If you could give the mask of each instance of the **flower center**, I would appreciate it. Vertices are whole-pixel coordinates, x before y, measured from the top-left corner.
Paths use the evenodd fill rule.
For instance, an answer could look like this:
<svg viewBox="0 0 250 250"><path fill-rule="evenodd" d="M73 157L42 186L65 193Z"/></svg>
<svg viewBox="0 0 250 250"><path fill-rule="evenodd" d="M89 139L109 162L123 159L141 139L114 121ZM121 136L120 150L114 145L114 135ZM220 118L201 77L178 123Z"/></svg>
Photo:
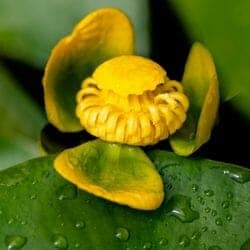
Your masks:
<svg viewBox="0 0 250 250"><path fill-rule="evenodd" d="M94 78L88 78L83 82L83 86L77 95L77 104L76 113L83 127L90 133L104 140L109 141L129 144L134 145L145 145L154 144L166 138L180 128L186 118L186 112L188 108L188 102L187 98L182 92L182 86L177 81L168 81L159 85L153 90L144 91L141 95L131 94L126 96L120 95L109 89L100 90Z"/></svg>

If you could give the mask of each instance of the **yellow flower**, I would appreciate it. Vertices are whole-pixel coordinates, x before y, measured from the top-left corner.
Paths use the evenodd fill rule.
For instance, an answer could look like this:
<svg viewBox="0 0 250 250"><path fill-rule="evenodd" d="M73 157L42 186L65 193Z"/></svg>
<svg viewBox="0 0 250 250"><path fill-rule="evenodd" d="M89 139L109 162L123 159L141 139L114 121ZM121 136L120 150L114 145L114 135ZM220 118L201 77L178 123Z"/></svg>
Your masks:
<svg viewBox="0 0 250 250"><path fill-rule="evenodd" d="M164 192L162 179L152 163L141 149L132 145L142 146L154 144L175 134L170 140L175 152L185 155L189 155L200 147L209 137L215 119L218 106L218 84L212 58L207 50L201 44L195 44L187 64L182 84L174 80L169 79L165 70L159 65L151 60L135 54L133 28L127 16L119 10L111 8L107 8L93 11L76 25L71 34L62 39L54 48L45 69L43 83L45 98L45 106L49 122L62 132L75 132L85 129L90 133L103 140L95 140L64 151L57 156L54 163L55 169L65 178L84 190L106 199L135 208L147 210L158 208L164 199ZM194 136L190 142L190 132ZM184 92L188 93L189 101Z"/></svg>
<svg viewBox="0 0 250 250"><path fill-rule="evenodd" d="M154 62L148 59L139 56L127 55L123 55L109 60L100 65L95 71L91 77L84 80L82 88L77 95L77 106L76 113L79 118L82 125L88 132L104 140L114 142L124 143L134 145L143 145L154 144L161 140L166 138L180 128L186 118L186 113L188 106L188 99L183 93L181 84L176 81L169 80L164 69Z"/></svg>

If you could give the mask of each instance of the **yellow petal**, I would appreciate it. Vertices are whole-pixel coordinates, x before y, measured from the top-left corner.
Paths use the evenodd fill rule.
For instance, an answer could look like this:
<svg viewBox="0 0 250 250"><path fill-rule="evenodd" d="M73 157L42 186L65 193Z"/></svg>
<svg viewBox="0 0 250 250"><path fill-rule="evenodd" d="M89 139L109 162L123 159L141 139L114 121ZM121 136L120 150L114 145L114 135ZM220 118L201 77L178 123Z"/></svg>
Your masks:
<svg viewBox="0 0 250 250"><path fill-rule="evenodd" d="M133 208L144 210L150 210L158 208L162 202L164 197L163 183L161 178L153 164L146 155L140 148L119 144L108 143L100 140L94 140L71 149L67 149L57 156L54 163L55 168L64 178L78 186L79 188L95 195L117 203L129 206Z"/></svg>
<svg viewBox="0 0 250 250"><path fill-rule="evenodd" d="M61 131L67 132L80 131L82 127L75 115L75 110L76 104L75 97L78 90L80 89L81 83L86 77L91 75L97 66L107 60L116 56L127 54L132 54L134 51L134 36L132 27L128 18L119 10L111 8L100 9L91 13L78 23L71 34L60 41L53 50L46 67L43 83L45 98L45 103L47 115L50 122Z"/></svg>
<svg viewBox="0 0 250 250"><path fill-rule="evenodd" d="M216 71L213 59L209 51L201 43L195 43L192 48L189 55L185 68L183 79L182 81L185 94L189 97L190 107L187 115L187 119L182 128L170 138L170 143L173 149L177 154L186 156L191 154L197 150L200 146L208 141L217 116L219 101L219 91Z"/></svg>

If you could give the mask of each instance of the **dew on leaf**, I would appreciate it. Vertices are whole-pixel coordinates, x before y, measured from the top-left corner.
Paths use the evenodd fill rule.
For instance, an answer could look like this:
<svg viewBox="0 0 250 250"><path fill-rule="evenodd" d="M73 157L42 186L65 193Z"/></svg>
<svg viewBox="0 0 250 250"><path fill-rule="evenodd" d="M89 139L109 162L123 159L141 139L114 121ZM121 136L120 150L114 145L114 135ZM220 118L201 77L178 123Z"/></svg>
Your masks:
<svg viewBox="0 0 250 250"><path fill-rule="evenodd" d="M26 243L27 242L27 238L23 236L19 235L9 235L5 237L5 244L7 248L7 250L18 250L22 248Z"/></svg>
<svg viewBox="0 0 250 250"><path fill-rule="evenodd" d="M35 185L37 182L35 179L32 183L32 185Z"/></svg>
<svg viewBox="0 0 250 250"><path fill-rule="evenodd" d="M203 226L201 229L202 232L206 232L208 229L208 227L207 226Z"/></svg>
<svg viewBox="0 0 250 250"><path fill-rule="evenodd" d="M76 186L69 184L67 184L61 187L60 188L57 193L58 195L58 200L63 200L67 199L72 200L76 198L77 194L77 190Z"/></svg>
<svg viewBox="0 0 250 250"><path fill-rule="evenodd" d="M30 200L35 200L37 198L36 194L34 194L30 196Z"/></svg>
<svg viewBox="0 0 250 250"><path fill-rule="evenodd" d="M129 232L126 228L120 227L116 229L115 233L115 237L122 241L127 241L129 237Z"/></svg>
<svg viewBox="0 0 250 250"><path fill-rule="evenodd" d="M217 234L217 231L216 230L212 230L211 232L213 235Z"/></svg>
<svg viewBox="0 0 250 250"><path fill-rule="evenodd" d="M196 240L200 239L201 235L201 232L197 231L193 232L193 233L191 237L192 240Z"/></svg>
<svg viewBox="0 0 250 250"><path fill-rule="evenodd" d="M56 248L63 249L67 249L68 247L68 243L67 238L63 235L59 234L55 234L54 236L53 234L52 240L53 244Z"/></svg>
<svg viewBox="0 0 250 250"><path fill-rule="evenodd" d="M142 248L145 249L151 249L152 247L152 243L150 242L146 242L144 243Z"/></svg>
<svg viewBox="0 0 250 250"><path fill-rule="evenodd" d="M8 224L12 224L14 221L14 219L12 218L8 220Z"/></svg>
<svg viewBox="0 0 250 250"><path fill-rule="evenodd" d="M231 214L227 214L226 217L227 221L231 221L232 219L232 215Z"/></svg>
<svg viewBox="0 0 250 250"><path fill-rule="evenodd" d="M200 204L204 205L205 203L204 199L202 198L204 197L198 196L197 199L200 203Z"/></svg>
<svg viewBox="0 0 250 250"><path fill-rule="evenodd" d="M74 247L77 248L81 247L80 246L80 243L75 243Z"/></svg>
<svg viewBox="0 0 250 250"><path fill-rule="evenodd" d="M160 246L164 246L168 244L168 239L164 238L163 238L159 239L158 245L159 244Z"/></svg>
<svg viewBox="0 0 250 250"><path fill-rule="evenodd" d="M250 181L250 172L248 171L243 170L245 169L239 168L228 167L228 168L222 170L223 174L229 177L233 180L239 183L245 183Z"/></svg>
<svg viewBox="0 0 250 250"><path fill-rule="evenodd" d="M222 203L222 207L225 209L229 207L230 203L227 201L223 201Z"/></svg>
<svg viewBox="0 0 250 250"><path fill-rule="evenodd" d="M211 214L213 214L211 215L215 217L217 215L217 211L216 210L212 210Z"/></svg>
<svg viewBox="0 0 250 250"><path fill-rule="evenodd" d="M206 207L205 210L206 213L208 213L212 210L211 209L210 207Z"/></svg>
<svg viewBox="0 0 250 250"><path fill-rule="evenodd" d="M212 190L205 190L204 193L206 196L210 197L214 195L214 191Z"/></svg>
<svg viewBox="0 0 250 250"><path fill-rule="evenodd" d="M181 246L186 247L190 245L190 240L188 236L184 235L182 235L179 239L178 245L179 244Z"/></svg>
<svg viewBox="0 0 250 250"><path fill-rule="evenodd" d="M21 221L21 225L26 225L28 223L25 221Z"/></svg>
<svg viewBox="0 0 250 250"><path fill-rule="evenodd" d="M166 208L166 212L171 215L174 216L183 222L191 222L199 218L199 214L198 212L191 209L191 198L183 195L174 195L167 203Z"/></svg>
<svg viewBox="0 0 250 250"><path fill-rule="evenodd" d="M75 227L81 229L79 228L84 228L85 226L85 222L83 221L77 221L75 225Z"/></svg>
<svg viewBox="0 0 250 250"><path fill-rule="evenodd" d="M193 192L197 192L199 188L200 187L196 184L193 184L192 186L192 190Z"/></svg>
<svg viewBox="0 0 250 250"><path fill-rule="evenodd" d="M222 219L220 218L216 218L215 223L216 225L221 226L222 226L223 222L222 224Z"/></svg>

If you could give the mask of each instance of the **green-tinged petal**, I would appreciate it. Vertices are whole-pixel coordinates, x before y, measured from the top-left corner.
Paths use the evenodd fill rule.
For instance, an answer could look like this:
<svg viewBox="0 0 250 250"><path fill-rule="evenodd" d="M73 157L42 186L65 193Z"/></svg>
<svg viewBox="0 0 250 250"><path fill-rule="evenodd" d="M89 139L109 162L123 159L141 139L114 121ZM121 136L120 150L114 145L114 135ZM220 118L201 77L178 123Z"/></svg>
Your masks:
<svg viewBox="0 0 250 250"><path fill-rule="evenodd" d="M183 155L189 155L196 151L200 146L208 141L216 119L219 103L219 93L217 75L213 59L209 51L200 43L195 43L190 52L185 68L183 79L182 81L185 93L188 97L190 102L190 107L188 113L187 119L183 127L174 135L170 139L170 143L176 154Z"/></svg>
<svg viewBox="0 0 250 250"><path fill-rule="evenodd" d="M99 140L95 140L64 151L55 159L54 165L56 170L66 179L78 186L79 188L94 194L97 196L122 204L127 205L133 208L145 210L150 210L158 208L162 202L164 197L163 184L160 176L150 160L140 148L126 145L109 143Z"/></svg>
<svg viewBox="0 0 250 250"><path fill-rule="evenodd" d="M43 81L45 96L45 105L49 121L60 130L66 132L73 132L83 130L75 114L75 109L76 103L75 99L76 93L80 88L81 83L86 77L91 75L94 69L102 62L113 57L125 54L132 54L134 51L134 38L133 29L129 20L121 11L111 8L100 9L91 13L77 24L71 34L60 41L53 50L45 70L45 75Z"/></svg>

